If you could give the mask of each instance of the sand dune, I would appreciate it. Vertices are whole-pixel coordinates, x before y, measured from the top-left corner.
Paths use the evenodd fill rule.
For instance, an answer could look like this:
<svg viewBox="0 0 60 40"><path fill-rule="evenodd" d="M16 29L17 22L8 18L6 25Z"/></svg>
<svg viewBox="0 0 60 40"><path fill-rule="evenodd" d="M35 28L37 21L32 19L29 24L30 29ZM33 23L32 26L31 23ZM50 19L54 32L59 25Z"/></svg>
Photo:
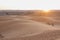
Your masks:
<svg viewBox="0 0 60 40"><path fill-rule="evenodd" d="M9 16L7 17L7 16L2 17L2 19L3 21L0 22L0 32L4 36L4 39L3 40L52 40L52 39L54 40L53 38L57 38L57 37L60 38L60 31L59 28L55 28L55 27L50 26L40 22L38 22L29 19L31 19L31 17L28 17L28 16L14 16L12 17L12 16ZM5 19L4 21L3 19ZM8 21L8 19L10 20ZM7 20L7 21L6 21Z"/></svg>

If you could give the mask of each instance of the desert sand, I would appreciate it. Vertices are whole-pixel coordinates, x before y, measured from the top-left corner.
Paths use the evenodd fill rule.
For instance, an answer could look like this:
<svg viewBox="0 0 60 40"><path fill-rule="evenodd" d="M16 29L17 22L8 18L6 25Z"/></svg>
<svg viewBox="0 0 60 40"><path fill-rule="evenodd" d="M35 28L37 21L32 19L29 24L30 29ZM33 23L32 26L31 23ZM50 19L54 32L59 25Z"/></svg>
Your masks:
<svg viewBox="0 0 60 40"><path fill-rule="evenodd" d="M3 38L0 37L0 40L59 40L60 36L60 28L57 28L46 24L42 22L36 21L35 22L35 18L33 21L32 17L28 16L15 16L11 15L13 16L0 16L0 33L5 37ZM36 18L36 20L37 20L37 19Z"/></svg>

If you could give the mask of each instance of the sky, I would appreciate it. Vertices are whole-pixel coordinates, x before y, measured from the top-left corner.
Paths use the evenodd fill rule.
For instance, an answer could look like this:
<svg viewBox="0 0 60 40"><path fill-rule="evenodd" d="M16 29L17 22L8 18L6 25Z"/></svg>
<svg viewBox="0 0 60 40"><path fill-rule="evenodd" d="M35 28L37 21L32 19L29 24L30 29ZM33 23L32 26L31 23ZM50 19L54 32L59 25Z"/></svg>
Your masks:
<svg viewBox="0 0 60 40"><path fill-rule="evenodd" d="M0 10L47 10L56 9L60 10L60 0L0 0Z"/></svg>

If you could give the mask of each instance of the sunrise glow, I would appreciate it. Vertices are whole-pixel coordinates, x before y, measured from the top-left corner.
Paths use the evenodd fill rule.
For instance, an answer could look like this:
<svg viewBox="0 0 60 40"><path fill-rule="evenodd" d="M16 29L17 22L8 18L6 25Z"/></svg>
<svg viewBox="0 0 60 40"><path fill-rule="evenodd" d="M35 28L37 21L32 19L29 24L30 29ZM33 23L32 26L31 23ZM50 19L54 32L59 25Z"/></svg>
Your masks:
<svg viewBox="0 0 60 40"><path fill-rule="evenodd" d="M42 10L45 12L49 12L49 10Z"/></svg>

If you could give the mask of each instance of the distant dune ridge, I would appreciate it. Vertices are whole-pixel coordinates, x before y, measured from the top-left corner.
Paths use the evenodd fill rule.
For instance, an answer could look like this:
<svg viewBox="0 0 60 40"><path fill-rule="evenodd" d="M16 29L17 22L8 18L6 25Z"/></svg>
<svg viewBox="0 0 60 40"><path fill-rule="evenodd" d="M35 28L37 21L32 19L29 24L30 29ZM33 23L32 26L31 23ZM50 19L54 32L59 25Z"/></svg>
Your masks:
<svg viewBox="0 0 60 40"><path fill-rule="evenodd" d="M30 12L31 14L35 14L36 13L36 15L40 15L43 14L43 11L42 10L0 10L0 15L6 15L7 12L8 14L20 14L21 15L21 14L26 14L26 13L30 15ZM56 16L59 17L60 16L60 10L50 10L50 12L48 12L48 15L51 17L51 16ZM38 11L39 11L39 12ZM38 14L39 13L39 14ZM44 15L45 15L45 14Z"/></svg>

